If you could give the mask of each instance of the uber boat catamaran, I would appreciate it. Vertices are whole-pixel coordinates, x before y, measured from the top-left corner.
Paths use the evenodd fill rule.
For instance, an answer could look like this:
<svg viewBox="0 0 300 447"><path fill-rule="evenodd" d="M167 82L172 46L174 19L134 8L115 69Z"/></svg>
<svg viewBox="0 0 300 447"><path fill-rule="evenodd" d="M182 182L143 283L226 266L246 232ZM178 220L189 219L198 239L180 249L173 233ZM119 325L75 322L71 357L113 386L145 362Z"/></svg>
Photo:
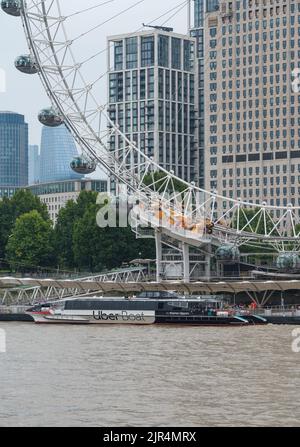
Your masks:
<svg viewBox="0 0 300 447"><path fill-rule="evenodd" d="M249 314L242 315L222 309L223 302L217 300L213 303L196 297L186 298L170 292L144 292L137 297L129 298L111 298L91 297L71 298L37 305L27 311L33 318L36 323L85 324L134 324L139 325L162 324L200 325L211 326L239 326L253 324L265 324L266 320L260 317Z"/></svg>

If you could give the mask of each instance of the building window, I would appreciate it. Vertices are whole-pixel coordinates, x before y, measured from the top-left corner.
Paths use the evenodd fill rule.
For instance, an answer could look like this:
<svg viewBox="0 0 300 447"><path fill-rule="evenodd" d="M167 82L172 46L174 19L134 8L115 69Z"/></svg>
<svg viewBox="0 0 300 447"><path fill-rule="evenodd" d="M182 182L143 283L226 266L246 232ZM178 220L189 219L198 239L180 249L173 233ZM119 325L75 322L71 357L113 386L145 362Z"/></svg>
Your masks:
<svg viewBox="0 0 300 447"><path fill-rule="evenodd" d="M141 64L144 68L146 66L150 66L154 65L155 58L154 43L154 36L148 36L146 37L142 37L141 40Z"/></svg>
<svg viewBox="0 0 300 447"><path fill-rule="evenodd" d="M126 68L128 69L137 68L138 60L138 47L137 40L136 36L131 38L127 38L126 41Z"/></svg>

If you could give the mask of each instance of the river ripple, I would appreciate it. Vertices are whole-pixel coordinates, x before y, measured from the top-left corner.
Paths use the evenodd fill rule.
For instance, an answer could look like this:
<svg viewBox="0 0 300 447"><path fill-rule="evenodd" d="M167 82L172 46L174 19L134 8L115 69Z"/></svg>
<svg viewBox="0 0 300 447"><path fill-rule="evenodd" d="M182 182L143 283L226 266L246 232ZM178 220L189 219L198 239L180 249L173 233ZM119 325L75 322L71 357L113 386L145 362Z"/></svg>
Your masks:
<svg viewBox="0 0 300 447"><path fill-rule="evenodd" d="M0 323L0 328L5 329L7 336L7 354L0 354L0 426L97 426L101 427L122 426L282 426L300 425L300 354L291 352L293 326L278 326L229 328L140 326L42 326L19 323Z"/></svg>

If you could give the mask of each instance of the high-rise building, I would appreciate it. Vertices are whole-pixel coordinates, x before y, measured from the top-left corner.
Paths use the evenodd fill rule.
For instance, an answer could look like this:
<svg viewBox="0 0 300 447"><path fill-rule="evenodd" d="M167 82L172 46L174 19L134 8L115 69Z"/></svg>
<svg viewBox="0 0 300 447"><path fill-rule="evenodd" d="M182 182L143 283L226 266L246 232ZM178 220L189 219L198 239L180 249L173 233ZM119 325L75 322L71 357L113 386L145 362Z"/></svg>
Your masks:
<svg viewBox="0 0 300 447"><path fill-rule="evenodd" d="M204 34L204 30L207 23L206 18L208 13L212 11L217 11L219 6L219 0L194 0L189 2L188 6L189 10L188 14L189 18L189 29L190 35L196 39L196 49L195 54L196 58L196 68L198 71L198 83L197 87L198 99L198 122L196 140L198 148L199 172L199 178L198 183L200 187L205 187L205 159L206 155L205 134L205 111L204 100L205 96L204 73L205 56Z"/></svg>
<svg viewBox="0 0 300 447"><path fill-rule="evenodd" d="M54 224L56 225L57 217L61 209L65 207L69 200L76 201L82 191L91 191L99 193L107 191L107 180L84 178L85 179L73 180L67 180L29 186L27 189L31 191L35 195L39 197L42 203L46 204L50 217Z"/></svg>
<svg viewBox="0 0 300 447"><path fill-rule="evenodd" d="M206 12L211 12L218 11L219 9L220 0L206 0Z"/></svg>
<svg viewBox="0 0 300 447"><path fill-rule="evenodd" d="M40 183L44 183L72 179L78 179L82 177L74 172L71 168L70 164L73 158L78 155L76 144L72 136L65 126L66 125L60 125L62 126L52 128L52 127L43 126L42 131L40 157L40 172L39 177Z"/></svg>
<svg viewBox="0 0 300 447"><path fill-rule="evenodd" d="M40 165L39 146L37 145L30 145L29 148L29 185L33 185L39 183L39 175Z"/></svg>
<svg viewBox="0 0 300 447"><path fill-rule="evenodd" d="M147 156L153 157L155 161L168 170L173 170L180 177L190 181L198 179L198 154L195 142L195 115L197 108L195 86L197 82L194 64L194 51L195 39L159 29L150 30L131 34L114 36L108 39L108 45L111 49L109 57L109 112L111 120L118 124L121 130L130 140L135 142ZM110 137L110 150L118 151L120 160L125 156L127 143L116 133ZM140 160L136 159L130 161L138 164Z"/></svg>
<svg viewBox="0 0 300 447"><path fill-rule="evenodd" d="M206 188L210 190L216 189L222 195L238 198L256 203L264 201L273 206L300 205L299 173L300 169L300 95L292 89L293 70L299 66L300 42L300 8L299 1L266 0L262 1L254 0L220 0L219 9L208 14L205 38L205 52L208 56L205 65L205 77L206 89L205 106L206 128L209 132L206 151Z"/></svg>
<svg viewBox="0 0 300 447"><path fill-rule="evenodd" d="M20 187L28 185L28 126L23 115L11 112L4 112L0 112L0 187Z"/></svg>
<svg viewBox="0 0 300 447"><path fill-rule="evenodd" d="M190 7L189 17L194 19L189 22L190 35L196 39L196 49L195 53L196 59L196 68L198 72L198 85L196 86L198 106L198 132L196 138L198 152L199 168L199 178L198 183L200 187L204 187L204 166L205 150L204 145L205 141L204 112L204 22L205 6L204 4L205 0L196 0L193 2L189 2L189 9Z"/></svg>

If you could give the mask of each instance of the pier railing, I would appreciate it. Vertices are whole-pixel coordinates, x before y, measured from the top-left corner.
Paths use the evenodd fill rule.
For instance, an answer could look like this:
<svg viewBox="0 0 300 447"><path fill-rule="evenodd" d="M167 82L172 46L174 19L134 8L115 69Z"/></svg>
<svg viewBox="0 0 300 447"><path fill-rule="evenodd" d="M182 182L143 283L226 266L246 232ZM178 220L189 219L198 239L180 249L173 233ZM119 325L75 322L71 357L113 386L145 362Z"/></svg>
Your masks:
<svg viewBox="0 0 300 447"><path fill-rule="evenodd" d="M95 291L91 290L78 288L72 288L64 286L60 287L59 280L56 280L57 287L52 285L48 287L43 284L34 286L21 286L4 289L0 289L0 306L26 306L30 306L40 302L51 301L67 298L71 296L88 296ZM77 281L81 283L95 282L100 283L108 282L115 283L142 282L148 280L148 272L147 267L141 266L137 267L126 268L110 272L85 277L81 277L73 280L73 285ZM38 278L35 282L39 283Z"/></svg>
<svg viewBox="0 0 300 447"><path fill-rule="evenodd" d="M17 315L19 314L23 314L28 310L28 306L8 306L0 305L0 314L5 315L9 315L13 314Z"/></svg>
<svg viewBox="0 0 300 447"><path fill-rule="evenodd" d="M259 307L255 309L249 309L253 314L267 316L279 316L296 317L300 317L300 305L285 305L283 306L273 306Z"/></svg>

